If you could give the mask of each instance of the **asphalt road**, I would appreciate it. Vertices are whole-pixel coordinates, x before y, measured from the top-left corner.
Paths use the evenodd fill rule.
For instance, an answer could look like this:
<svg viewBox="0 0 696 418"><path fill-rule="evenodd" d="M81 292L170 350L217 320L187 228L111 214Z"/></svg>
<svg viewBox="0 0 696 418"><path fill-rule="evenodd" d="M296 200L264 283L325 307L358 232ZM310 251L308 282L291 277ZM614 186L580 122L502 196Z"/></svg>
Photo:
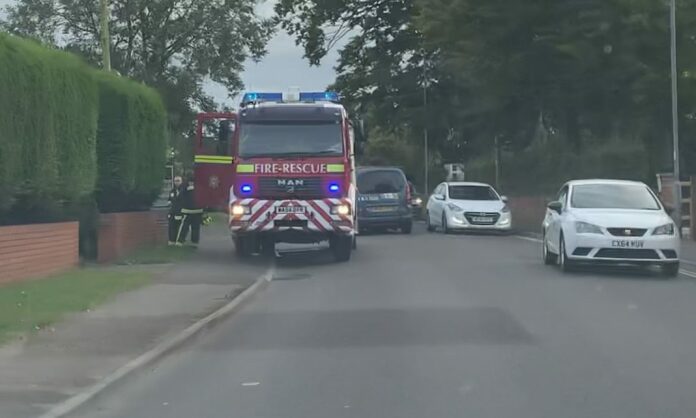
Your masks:
<svg viewBox="0 0 696 418"><path fill-rule="evenodd" d="M673 281L640 272L620 273L591 270L567 275L541 264L538 244L512 237L427 234L419 227L412 236L394 234L363 237L353 262L336 266L322 255L292 255L279 260L273 283L228 321L149 370L133 376L79 411L78 417L161 418L219 417L224 418L388 418L488 417L492 418L627 417L696 417L696 280L683 276Z"/></svg>

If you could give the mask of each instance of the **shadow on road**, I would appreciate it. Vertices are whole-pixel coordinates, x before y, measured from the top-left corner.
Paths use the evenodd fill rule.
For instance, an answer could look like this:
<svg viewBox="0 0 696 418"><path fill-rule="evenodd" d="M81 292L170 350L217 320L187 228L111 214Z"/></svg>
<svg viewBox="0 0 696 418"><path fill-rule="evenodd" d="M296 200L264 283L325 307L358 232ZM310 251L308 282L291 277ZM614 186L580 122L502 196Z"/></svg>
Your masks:
<svg viewBox="0 0 696 418"><path fill-rule="evenodd" d="M578 277L589 274L597 278L603 278L627 280L650 281L664 281L669 282L679 280L679 277L673 278L664 276L659 268L650 266L615 266L607 265L603 266L599 265L579 265L574 267L572 271L566 274L570 277L574 276Z"/></svg>

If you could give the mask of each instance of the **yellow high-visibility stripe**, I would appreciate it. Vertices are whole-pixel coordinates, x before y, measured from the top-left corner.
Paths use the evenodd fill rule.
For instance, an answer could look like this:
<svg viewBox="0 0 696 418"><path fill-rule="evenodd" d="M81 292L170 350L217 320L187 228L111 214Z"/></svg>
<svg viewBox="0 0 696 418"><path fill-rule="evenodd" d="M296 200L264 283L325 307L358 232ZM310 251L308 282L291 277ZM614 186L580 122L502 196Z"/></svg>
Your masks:
<svg viewBox="0 0 696 418"><path fill-rule="evenodd" d="M255 172L255 168L254 164L239 164L236 171L239 173L253 173Z"/></svg>
<svg viewBox="0 0 696 418"><path fill-rule="evenodd" d="M193 158L195 163L219 164L233 164L233 157L227 156L215 156L201 155L197 155Z"/></svg>
<svg viewBox="0 0 696 418"><path fill-rule="evenodd" d="M228 156L208 155L195 155L195 159L196 158L213 159L229 161L233 160L233 158L232 156Z"/></svg>
<svg viewBox="0 0 696 418"><path fill-rule="evenodd" d="M216 164L231 165L232 163L232 161L227 161L207 160L197 160L193 161L198 164Z"/></svg>
<svg viewBox="0 0 696 418"><path fill-rule="evenodd" d="M344 164L327 164L327 172L330 173L342 173L346 170Z"/></svg>

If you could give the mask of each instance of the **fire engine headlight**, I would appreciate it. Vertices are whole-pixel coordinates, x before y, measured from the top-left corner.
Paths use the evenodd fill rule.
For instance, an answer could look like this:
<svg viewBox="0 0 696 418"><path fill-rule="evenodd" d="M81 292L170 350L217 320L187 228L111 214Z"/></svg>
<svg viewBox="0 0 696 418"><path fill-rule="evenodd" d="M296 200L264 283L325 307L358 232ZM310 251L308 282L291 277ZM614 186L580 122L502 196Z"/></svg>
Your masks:
<svg viewBox="0 0 696 418"><path fill-rule="evenodd" d="M250 214L251 210L250 207L243 205L236 204L231 207L231 214L237 216L245 215L246 214Z"/></svg>
<svg viewBox="0 0 696 418"><path fill-rule="evenodd" d="M349 205L343 204L339 204L341 205L336 205L332 207L331 213L340 215L344 216L346 215L350 215L351 211L351 209Z"/></svg>

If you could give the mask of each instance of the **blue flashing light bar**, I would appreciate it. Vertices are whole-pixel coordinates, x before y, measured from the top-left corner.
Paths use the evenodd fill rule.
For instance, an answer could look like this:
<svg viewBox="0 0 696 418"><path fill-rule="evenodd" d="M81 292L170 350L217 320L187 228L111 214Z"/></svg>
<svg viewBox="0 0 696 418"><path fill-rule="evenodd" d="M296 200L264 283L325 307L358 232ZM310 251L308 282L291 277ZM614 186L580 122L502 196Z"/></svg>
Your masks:
<svg viewBox="0 0 696 418"><path fill-rule="evenodd" d="M253 92L249 92L244 94L243 99L243 103L247 103L263 101L283 101L283 93L273 93Z"/></svg>
<svg viewBox="0 0 696 418"><path fill-rule="evenodd" d="M283 93L275 92L248 92L243 95L242 104L254 103L267 101L270 102L281 102L286 99ZM299 101L304 102L312 102L323 101L338 102L341 100L337 92L299 92ZM294 100L298 99L296 95Z"/></svg>
<svg viewBox="0 0 696 418"><path fill-rule="evenodd" d="M338 93L334 92L300 92L299 97L300 101L325 101L338 102L340 99Z"/></svg>

